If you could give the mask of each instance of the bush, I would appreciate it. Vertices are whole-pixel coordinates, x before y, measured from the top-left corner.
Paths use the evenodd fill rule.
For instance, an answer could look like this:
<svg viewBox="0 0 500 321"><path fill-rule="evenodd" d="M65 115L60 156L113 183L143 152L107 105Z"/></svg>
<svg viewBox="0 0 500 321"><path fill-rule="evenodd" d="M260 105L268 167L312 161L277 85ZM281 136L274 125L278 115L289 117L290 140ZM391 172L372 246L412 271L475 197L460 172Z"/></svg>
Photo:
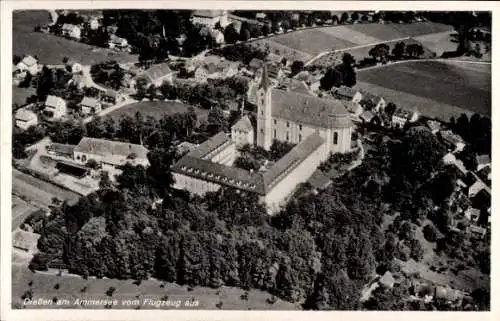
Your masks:
<svg viewBox="0 0 500 321"><path fill-rule="evenodd" d="M424 226L423 231L424 236L427 241L432 242L436 242L437 238L437 234L436 230L432 225L428 224L429 225Z"/></svg>
<svg viewBox="0 0 500 321"><path fill-rule="evenodd" d="M396 258L397 258L405 262L409 260L411 252L410 248L405 245L402 243L401 242L396 253Z"/></svg>

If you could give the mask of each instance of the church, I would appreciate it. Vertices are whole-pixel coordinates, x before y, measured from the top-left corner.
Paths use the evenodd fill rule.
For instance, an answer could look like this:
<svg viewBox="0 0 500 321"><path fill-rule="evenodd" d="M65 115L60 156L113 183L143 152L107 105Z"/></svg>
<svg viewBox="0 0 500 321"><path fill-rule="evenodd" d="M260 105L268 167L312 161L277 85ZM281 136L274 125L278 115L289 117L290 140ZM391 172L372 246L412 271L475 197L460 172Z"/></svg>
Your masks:
<svg viewBox="0 0 500 321"><path fill-rule="evenodd" d="M345 153L351 151L351 137L354 126L343 100L323 99L304 92L290 91L273 88L268 78L265 65L257 94L257 129L255 134L250 122L245 116L233 126L231 137L221 132L206 141L180 158L171 168L175 182L174 187L202 196L208 192L216 191L223 186L257 194L268 210L270 214L276 213L289 199L299 184L307 181L316 171L318 166L329 157L330 153ZM235 167L233 164L237 156L237 148L254 142L254 135L256 135L256 144L269 151L273 140L285 141L296 145L288 153L268 168L254 172Z"/></svg>

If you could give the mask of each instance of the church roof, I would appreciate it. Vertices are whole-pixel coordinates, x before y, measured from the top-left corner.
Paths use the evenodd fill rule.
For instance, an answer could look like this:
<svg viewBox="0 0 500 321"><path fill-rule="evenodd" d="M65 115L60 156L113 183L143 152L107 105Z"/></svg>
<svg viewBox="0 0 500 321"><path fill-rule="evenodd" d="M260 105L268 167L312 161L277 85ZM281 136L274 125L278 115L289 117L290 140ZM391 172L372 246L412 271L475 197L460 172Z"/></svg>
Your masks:
<svg viewBox="0 0 500 321"><path fill-rule="evenodd" d="M253 127L249 118L247 117L249 116L244 116L234 124L231 128L232 129L238 130L246 132L249 132L253 130Z"/></svg>
<svg viewBox="0 0 500 321"><path fill-rule="evenodd" d="M352 123L349 117L349 114L346 108L347 102L339 100L319 98L315 96L296 92L289 92L273 88L271 93L272 107L272 116L278 118L292 121L296 123L302 123L320 127L327 128L331 126L339 128L351 127Z"/></svg>

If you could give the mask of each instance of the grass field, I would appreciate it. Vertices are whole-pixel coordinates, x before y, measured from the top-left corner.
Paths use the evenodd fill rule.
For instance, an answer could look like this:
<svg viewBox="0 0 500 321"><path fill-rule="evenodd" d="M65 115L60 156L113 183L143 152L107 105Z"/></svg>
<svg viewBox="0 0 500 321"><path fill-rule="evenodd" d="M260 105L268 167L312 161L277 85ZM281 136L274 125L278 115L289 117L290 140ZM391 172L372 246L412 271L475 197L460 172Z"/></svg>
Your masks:
<svg viewBox="0 0 500 321"><path fill-rule="evenodd" d="M318 29L310 29L306 30L297 31L275 37L271 40L288 47L294 49L310 54L314 56L322 52L334 49L339 49L351 47L356 45L356 43L339 38L327 33L323 32Z"/></svg>
<svg viewBox="0 0 500 321"><path fill-rule="evenodd" d="M287 59L292 60L306 61L312 58L314 56L303 51L297 50L286 46L272 40L273 38L268 39L263 39L256 41L252 42L252 45L262 49L269 48L270 52L271 53L286 57Z"/></svg>
<svg viewBox="0 0 500 321"><path fill-rule="evenodd" d="M472 113L476 112L486 116L491 116L491 73L487 65L480 67L472 67L466 64L462 68L462 64L457 62L449 63L434 61L423 61L396 64L377 68L358 71L358 88L366 90L384 96L388 101L392 101L400 107L408 109L416 109L423 114L430 117L436 117L447 121L451 117L456 117L465 111Z"/></svg>
<svg viewBox="0 0 500 321"><path fill-rule="evenodd" d="M118 53L108 49L98 48L74 41L48 34L34 32L34 28L38 25L50 22L48 11L32 10L34 11L16 11L13 15L13 54L20 56L29 55L38 56L40 63L45 64L61 64L63 58L68 57L82 64L86 65L113 59L122 62L129 62L137 60L136 56L125 53Z"/></svg>
<svg viewBox="0 0 500 321"><path fill-rule="evenodd" d="M243 300L239 297L245 292L237 288L222 287L218 289L195 287L190 291L184 286L152 280L143 281L140 285L135 285L132 280L98 279L91 279L85 280L81 277L66 275L61 276L38 273L33 273L20 265L12 265L12 305L22 303L21 295L31 287L27 284L33 280L31 288L34 300L41 298L51 300L56 296L60 302L64 299L70 300L70 305L52 305L48 308L60 308L73 309L85 307L72 305L76 299L104 299L108 298L105 293L112 286L117 289L111 298L119 301L118 305L112 308L117 309L137 309L138 304L127 305L121 304L121 300L133 300L138 299L142 309L158 309L151 305L144 305L144 299L167 300L171 302L191 300L200 302L197 307L187 307L182 303L180 309L217 309L216 305L222 302L221 310L297 310L296 305L280 300L271 305L265 301L272 296L262 291L252 290L248 292L248 300ZM90 308L104 309L103 305ZM53 288L59 283L59 289ZM165 287L159 286L163 283ZM86 288L82 293L84 286Z"/></svg>
<svg viewBox="0 0 500 321"><path fill-rule="evenodd" d="M67 200L69 204L74 204L81 197L77 194L54 185L14 169L12 170L12 193L22 198L48 207L52 202L52 198L55 196L62 200Z"/></svg>
<svg viewBox="0 0 500 321"><path fill-rule="evenodd" d="M29 204L25 201L14 195L12 197L12 230L14 230L21 225L28 216L37 210L37 208Z"/></svg>
<svg viewBox="0 0 500 321"><path fill-rule="evenodd" d="M157 119L159 119L166 115L177 113L188 112L189 105L173 101L145 101L143 102L135 103L127 105L108 114L106 117L111 117L115 119L115 120L119 120L122 116L127 115L133 117L135 116L136 112L140 112L143 116L143 117L152 116ZM196 112L200 120L206 120L208 115L208 110L201 109L195 107Z"/></svg>
<svg viewBox="0 0 500 321"><path fill-rule="evenodd" d="M444 52L448 51L449 52L457 50L457 43L452 42L451 32L445 31L446 32L441 32L415 37L415 40L419 41L423 46L436 53L439 58Z"/></svg>

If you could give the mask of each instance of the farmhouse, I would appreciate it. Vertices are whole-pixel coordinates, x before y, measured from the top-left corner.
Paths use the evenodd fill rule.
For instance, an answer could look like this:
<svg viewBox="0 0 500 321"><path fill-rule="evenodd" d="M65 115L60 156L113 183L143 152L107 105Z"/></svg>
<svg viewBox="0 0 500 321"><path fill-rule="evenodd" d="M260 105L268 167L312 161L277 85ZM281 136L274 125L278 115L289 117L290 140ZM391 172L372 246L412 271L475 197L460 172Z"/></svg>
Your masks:
<svg viewBox="0 0 500 321"><path fill-rule="evenodd" d="M96 17L92 17L88 22L89 28L92 30L96 30L98 29L100 24L99 23L99 19Z"/></svg>
<svg viewBox="0 0 500 321"><path fill-rule="evenodd" d="M97 163L101 164L103 170L108 171L111 177L118 175L122 172L118 167L122 166L128 163L134 166L141 165L145 167L149 166L149 161L147 157L148 151L144 146L140 145L87 137L83 137L79 143L74 149L74 160L78 163L84 165L91 159L95 160Z"/></svg>
<svg viewBox="0 0 500 321"><path fill-rule="evenodd" d="M451 147L454 148L454 151L461 151L465 148L465 144L462 138L458 135L454 133L450 130L445 130L447 131L441 131L440 134L441 137L445 143L446 144Z"/></svg>
<svg viewBox="0 0 500 321"><path fill-rule="evenodd" d="M97 99L89 97L84 97L80 104L81 109L82 113L87 115L97 113L101 111L101 104Z"/></svg>
<svg viewBox="0 0 500 321"><path fill-rule="evenodd" d="M367 124L372 122L372 120L374 120L375 115L370 111L369 110L364 112L359 116L362 122Z"/></svg>
<svg viewBox="0 0 500 321"><path fill-rule="evenodd" d="M363 97L360 103L366 106L371 105L373 109L377 112L379 112L382 110L384 110L387 104L383 97L367 92L362 93Z"/></svg>
<svg viewBox="0 0 500 321"><path fill-rule="evenodd" d="M235 143L237 148L248 144L253 145L254 141L254 132L253 127L250 120L248 116L244 116L234 124L231 128L231 138Z"/></svg>
<svg viewBox="0 0 500 321"><path fill-rule="evenodd" d="M433 120L428 120L426 124L430 128L432 133L435 134L436 134L440 131L441 127L441 126L440 122Z"/></svg>
<svg viewBox="0 0 500 321"><path fill-rule="evenodd" d="M399 109L395 111L395 112L392 116L392 124L393 126L403 128L407 122L415 122L418 120L419 116L417 112L410 113L410 112L400 109Z"/></svg>
<svg viewBox="0 0 500 321"><path fill-rule="evenodd" d="M80 40L81 38L81 29L79 26L71 24L63 24L61 31L63 36L77 40Z"/></svg>
<svg viewBox="0 0 500 321"><path fill-rule="evenodd" d="M192 23L202 25L209 27L214 28L218 22L223 28L229 24L227 14L224 10L195 10L192 15Z"/></svg>
<svg viewBox="0 0 500 321"><path fill-rule="evenodd" d="M160 86L164 82L173 83L174 73L170 68L167 63L159 63L161 64L156 64L152 66L144 72L138 75L132 79L130 85L132 88L135 87L137 80L142 78L146 80L148 84L152 84L156 86Z"/></svg>
<svg viewBox="0 0 500 321"><path fill-rule="evenodd" d="M22 108L16 111L15 120L16 126L24 130L25 130L32 126L36 126L38 123L38 119L37 115L33 112L25 108Z"/></svg>
<svg viewBox="0 0 500 321"><path fill-rule="evenodd" d="M38 60L31 56L26 56L16 65L17 69L21 72L27 72L33 75L37 74L38 72Z"/></svg>
<svg viewBox="0 0 500 321"><path fill-rule="evenodd" d="M109 48L113 49L115 48L120 49L124 49L128 48L128 43L127 39L119 37L115 35L111 35L109 40L108 43Z"/></svg>
<svg viewBox="0 0 500 321"><path fill-rule="evenodd" d="M66 158L73 159L74 149L75 145L64 144L54 143L49 144L46 149L48 154L52 156Z"/></svg>
<svg viewBox="0 0 500 321"><path fill-rule="evenodd" d="M47 116L49 118L53 120L57 120L62 118L63 117L67 114L67 108L65 100L59 97L51 95L49 95L46 100L44 106L43 114Z"/></svg>
<svg viewBox="0 0 500 321"><path fill-rule="evenodd" d="M239 62L222 61L218 63L210 62L207 64L196 69L195 73L195 77L196 81L200 82L204 82L210 79L215 79L228 78L233 76L237 74L238 70Z"/></svg>
<svg viewBox="0 0 500 321"><path fill-rule="evenodd" d="M477 166L476 170L479 171L483 169L484 167L492 165L491 164L491 160L489 156L490 155L477 155L476 158Z"/></svg>
<svg viewBox="0 0 500 321"><path fill-rule="evenodd" d="M332 89L332 92L333 96L339 99L350 101L356 103L360 103L363 97L363 96L360 91L356 90L356 89L344 86L340 86L342 87Z"/></svg>

